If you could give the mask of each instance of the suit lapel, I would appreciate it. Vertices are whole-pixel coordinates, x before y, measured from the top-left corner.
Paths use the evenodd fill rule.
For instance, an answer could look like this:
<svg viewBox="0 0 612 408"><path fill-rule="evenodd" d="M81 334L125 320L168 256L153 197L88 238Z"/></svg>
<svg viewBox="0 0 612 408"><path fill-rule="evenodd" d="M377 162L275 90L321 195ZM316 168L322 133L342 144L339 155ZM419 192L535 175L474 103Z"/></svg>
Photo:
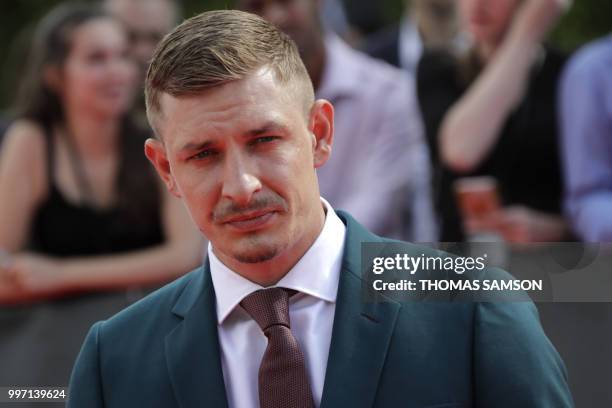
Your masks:
<svg viewBox="0 0 612 408"><path fill-rule="evenodd" d="M194 277L179 297L172 310L182 321L166 336L165 343L166 358L171 381L178 404L182 408L227 407L227 402L220 356L217 329L216 307L214 290L210 276L208 260Z"/></svg>
<svg viewBox="0 0 612 408"><path fill-rule="evenodd" d="M380 377L400 306L397 302L386 299L380 302L365 303L362 299L362 283L360 267L361 255L361 242L381 242L380 238L368 232L345 213L337 212L347 225L347 234L343 264L339 285L333 329L321 406L323 408L345 406L355 408L373 406Z"/></svg>

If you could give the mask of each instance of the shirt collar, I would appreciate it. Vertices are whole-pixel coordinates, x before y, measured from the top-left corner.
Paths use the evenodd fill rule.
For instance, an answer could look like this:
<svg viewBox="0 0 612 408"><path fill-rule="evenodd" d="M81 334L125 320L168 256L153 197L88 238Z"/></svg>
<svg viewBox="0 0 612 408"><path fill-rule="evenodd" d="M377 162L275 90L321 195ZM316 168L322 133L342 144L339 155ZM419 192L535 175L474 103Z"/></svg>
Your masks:
<svg viewBox="0 0 612 408"><path fill-rule="evenodd" d="M336 301L346 230L345 226L327 201L321 198L322 202L326 209L326 217L322 231L309 249L293 268L274 286L296 290L300 292L332 303ZM210 242L208 248L208 255L212 280L216 295L217 317L220 325L244 298L255 291L263 289L260 285L250 281L230 269L217 258L212 249Z"/></svg>

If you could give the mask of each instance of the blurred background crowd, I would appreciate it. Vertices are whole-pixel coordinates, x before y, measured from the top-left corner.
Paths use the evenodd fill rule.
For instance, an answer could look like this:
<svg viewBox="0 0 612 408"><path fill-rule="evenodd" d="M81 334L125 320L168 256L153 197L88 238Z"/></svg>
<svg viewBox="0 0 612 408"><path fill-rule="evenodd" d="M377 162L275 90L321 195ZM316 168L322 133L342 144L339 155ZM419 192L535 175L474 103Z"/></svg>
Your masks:
<svg viewBox="0 0 612 408"><path fill-rule="evenodd" d="M490 240L497 242L612 242L612 2L593 0L463 0L222 0L114 0L73 2L22 0L0 3L0 159L0 385L65 385L83 335L94 321L108 317L151 290L202 263L205 245L179 201L167 194L143 155L143 141L151 135L144 112L142 87L149 59L161 38L184 18L214 8L236 8L257 13L280 27L296 41L319 98L329 99L336 109L333 158L318 172L321 193L335 208L344 209L377 234L418 242Z"/></svg>

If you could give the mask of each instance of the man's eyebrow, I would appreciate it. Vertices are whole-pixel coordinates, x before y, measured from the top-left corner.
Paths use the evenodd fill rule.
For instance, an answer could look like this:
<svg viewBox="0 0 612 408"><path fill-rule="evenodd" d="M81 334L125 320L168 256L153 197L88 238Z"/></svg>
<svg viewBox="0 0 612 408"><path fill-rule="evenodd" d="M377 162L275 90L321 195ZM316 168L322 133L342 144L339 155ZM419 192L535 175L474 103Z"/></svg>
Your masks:
<svg viewBox="0 0 612 408"><path fill-rule="evenodd" d="M182 146L179 151L182 152L198 151L209 147L213 145L213 141L205 141L203 142L189 142Z"/></svg>
<svg viewBox="0 0 612 408"><path fill-rule="evenodd" d="M287 131L287 127L283 124L276 122L268 122L260 127L245 132L244 137L249 138L260 136L266 134L278 132L283 133ZM199 151L210 147L216 144L215 142L208 140L209 141L197 142L188 142L178 150L181 152Z"/></svg>
<svg viewBox="0 0 612 408"><path fill-rule="evenodd" d="M258 128L250 130L245 133L245 137L255 137L270 133L278 132L285 133L287 130L287 126L276 122L267 122L262 126Z"/></svg>

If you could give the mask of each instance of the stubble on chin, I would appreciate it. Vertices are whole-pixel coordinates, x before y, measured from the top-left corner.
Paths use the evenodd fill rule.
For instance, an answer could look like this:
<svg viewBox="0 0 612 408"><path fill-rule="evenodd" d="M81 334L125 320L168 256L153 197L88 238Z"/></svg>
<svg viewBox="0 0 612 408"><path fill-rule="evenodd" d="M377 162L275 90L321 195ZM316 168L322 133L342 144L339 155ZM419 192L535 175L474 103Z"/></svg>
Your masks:
<svg viewBox="0 0 612 408"><path fill-rule="evenodd" d="M276 257L282 250L282 244L274 244L262 242L256 236L251 238L248 238L244 244L249 249L243 250L234 250L231 255L237 262L248 264L254 264L268 261Z"/></svg>
<svg viewBox="0 0 612 408"><path fill-rule="evenodd" d="M277 255L278 251L274 248L270 249L270 250L251 253L238 253L234 254L234 259L241 263L250 264L262 263L268 261L272 259Z"/></svg>

